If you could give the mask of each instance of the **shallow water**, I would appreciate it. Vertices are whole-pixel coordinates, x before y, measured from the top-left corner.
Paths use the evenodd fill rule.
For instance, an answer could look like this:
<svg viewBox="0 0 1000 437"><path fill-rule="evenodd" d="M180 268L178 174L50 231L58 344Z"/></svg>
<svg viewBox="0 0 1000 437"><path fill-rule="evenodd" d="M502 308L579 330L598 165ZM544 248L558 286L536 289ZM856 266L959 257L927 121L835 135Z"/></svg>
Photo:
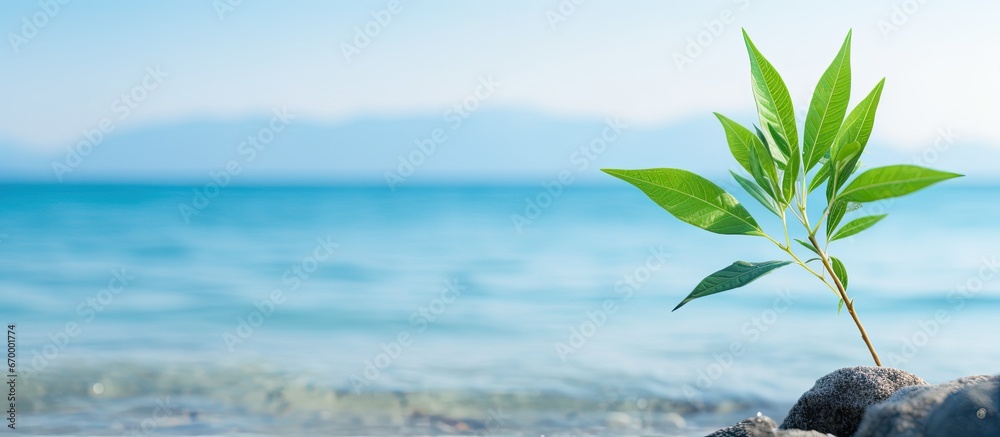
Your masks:
<svg viewBox="0 0 1000 437"><path fill-rule="evenodd" d="M18 324L18 428L31 434L293 434L493 434L497 435L626 434L700 435L760 411L779 420L793 401L819 377L841 366L866 365L871 361L847 313L837 316L835 298L803 273L788 266L745 288L691 303L676 312L669 311L702 277L738 259L757 261L782 258L758 238L713 235L678 222L632 189L571 186L534 215L525 199L546 200L540 187L406 187L226 188L185 220L179 205L193 205L194 188L145 186L6 186L0 187L0 284L3 322ZM996 187L938 187L879 208L891 215L859 239L835 243L832 250L849 268L852 296L884 362L938 383L969 374L996 373L995 321L1000 297ZM518 229L511 214L531 219ZM760 222L770 222L761 210L750 207Z"/></svg>

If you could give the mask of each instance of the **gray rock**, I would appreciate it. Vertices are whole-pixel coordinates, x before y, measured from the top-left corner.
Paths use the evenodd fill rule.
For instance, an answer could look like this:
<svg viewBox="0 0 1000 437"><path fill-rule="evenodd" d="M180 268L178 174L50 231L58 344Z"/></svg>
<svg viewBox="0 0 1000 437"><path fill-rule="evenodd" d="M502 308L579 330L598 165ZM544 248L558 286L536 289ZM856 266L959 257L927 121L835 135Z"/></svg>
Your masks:
<svg viewBox="0 0 1000 437"><path fill-rule="evenodd" d="M768 436L773 435L773 432L777 425L775 421L769 417L765 416L759 416L746 419L730 427L721 429L706 437L745 437Z"/></svg>
<svg viewBox="0 0 1000 437"><path fill-rule="evenodd" d="M884 401L902 387L928 385L924 380L913 374L893 368L860 366L839 369L819 379L811 389L802 395L790 411L780 427L782 429L795 429L812 430L844 437L853 435L858 428L867 408Z"/></svg>
<svg viewBox="0 0 1000 437"><path fill-rule="evenodd" d="M998 416L998 407L1000 407L1000 378L994 377L989 380L975 384L959 390L946 398L939 408L932 412L927 419L927 435L1000 436L1000 416Z"/></svg>
<svg viewBox="0 0 1000 437"><path fill-rule="evenodd" d="M1000 425L996 409L1000 406L1000 377L980 376L966 377L939 385L902 388L882 403L868 409L855 437L893 436L902 437L912 437L928 435L952 435L961 436L1000 435Z"/></svg>
<svg viewBox="0 0 1000 437"><path fill-rule="evenodd" d="M733 426L718 430L707 437L826 437L826 434L810 431L806 431L794 429L790 430L779 430L775 421L767 416L759 416L746 419Z"/></svg>

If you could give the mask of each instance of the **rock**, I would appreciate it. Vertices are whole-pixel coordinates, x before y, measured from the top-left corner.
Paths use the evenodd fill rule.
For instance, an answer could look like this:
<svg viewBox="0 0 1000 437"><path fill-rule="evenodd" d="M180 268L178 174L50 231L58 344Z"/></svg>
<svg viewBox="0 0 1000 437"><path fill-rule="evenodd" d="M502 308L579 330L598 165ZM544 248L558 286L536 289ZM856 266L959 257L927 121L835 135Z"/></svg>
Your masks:
<svg viewBox="0 0 1000 437"><path fill-rule="evenodd" d="M615 429L628 428L638 424L641 428L641 420L632 418L628 413L622 412L609 412L605 418L605 425L606 427Z"/></svg>
<svg viewBox="0 0 1000 437"><path fill-rule="evenodd" d="M1000 377L993 377L988 380L961 389L946 398L940 408L935 409L927 418L927 435L1000 436L1000 416L998 416L998 407L1000 407Z"/></svg>
<svg viewBox="0 0 1000 437"><path fill-rule="evenodd" d="M856 437L883 436L896 436L901 437L931 435L981 436L990 435L1000 435L1000 420L996 411L1000 405L1000 377L982 375L966 377L939 385L902 388L884 402L868 409L858 429Z"/></svg>
<svg viewBox="0 0 1000 437"><path fill-rule="evenodd" d="M762 416L758 415L744 420L733 426L718 430L707 437L827 437L824 434L812 431L804 431L796 429L786 430L777 429L777 425L775 421L767 416Z"/></svg>
<svg viewBox="0 0 1000 437"><path fill-rule="evenodd" d="M773 434L776 437L829 437L832 435L822 433L815 431L810 431L794 429L776 429Z"/></svg>
<svg viewBox="0 0 1000 437"><path fill-rule="evenodd" d="M768 436L772 435L777 425L775 421L769 417L765 416L759 416L746 419L730 427L721 429L707 436L708 437L745 437Z"/></svg>
<svg viewBox="0 0 1000 437"><path fill-rule="evenodd" d="M782 429L796 429L811 430L843 437L851 436L856 432L867 408L886 400L901 388L911 386L927 386L927 382L913 374L893 368L860 366L839 369L819 379L811 389L802 395L790 411L780 427Z"/></svg>
<svg viewBox="0 0 1000 437"><path fill-rule="evenodd" d="M687 425L686 420L679 414L675 412L669 412L659 418L659 426L675 429L684 429Z"/></svg>

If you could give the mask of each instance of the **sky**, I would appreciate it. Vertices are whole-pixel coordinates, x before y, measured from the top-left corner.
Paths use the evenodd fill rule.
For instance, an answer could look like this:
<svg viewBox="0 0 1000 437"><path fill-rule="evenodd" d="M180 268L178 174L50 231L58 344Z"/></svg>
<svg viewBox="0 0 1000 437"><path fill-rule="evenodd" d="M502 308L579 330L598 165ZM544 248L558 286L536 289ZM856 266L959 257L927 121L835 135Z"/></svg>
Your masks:
<svg viewBox="0 0 1000 437"><path fill-rule="evenodd" d="M785 79L799 113L804 115L815 84L835 54L848 30L852 29L853 105L883 77L887 77L873 140L904 153L924 150L947 130L967 142L997 151L1000 84L1000 28L993 22L1000 13L998 2L884 1L799 2L768 0L726 0L685 2L568 0L477 2L350 1L181 0L141 2L88 2L65 0L39 0L7 4L0 13L0 27L6 35L6 45L0 49L0 97L0 140L24 151L55 154L110 119L118 133L205 120L238 120L284 109L314 124L339 124L361 119L437 116L471 98L479 106L564 119L617 117L633 126L654 127L675 125L717 111L728 114L751 114L754 107L749 85L749 67L740 29L744 27ZM480 85L495 84L487 94Z"/></svg>

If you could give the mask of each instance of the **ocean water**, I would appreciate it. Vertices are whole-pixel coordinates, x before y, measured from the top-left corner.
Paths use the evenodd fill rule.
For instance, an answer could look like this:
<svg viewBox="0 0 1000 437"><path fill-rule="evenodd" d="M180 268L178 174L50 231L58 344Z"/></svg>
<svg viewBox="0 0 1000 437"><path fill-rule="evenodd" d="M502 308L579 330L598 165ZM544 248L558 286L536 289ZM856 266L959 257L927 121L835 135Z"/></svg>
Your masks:
<svg viewBox="0 0 1000 437"><path fill-rule="evenodd" d="M835 296L796 266L785 267L744 288L692 302L676 312L670 311L702 277L733 262L785 259L763 238L711 234L679 222L629 187L568 186L552 197L542 186L487 187L229 187L200 200L197 187L110 185L0 185L0 323L17 325L17 428L24 434L143 435L147 434L514 435L701 435L759 412L781 419L794 400L818 378L840 367L872 364L850 316L837 313ZM1000 372L996 317L1000 312L1000 187L944 186L864 209L872 213L889 212L889 217L858 238L832 243L830 252L845 261L859 314L885 364L911 371L932 382ZM759 208L749 207L770 232L781 228Z"/></svg>

